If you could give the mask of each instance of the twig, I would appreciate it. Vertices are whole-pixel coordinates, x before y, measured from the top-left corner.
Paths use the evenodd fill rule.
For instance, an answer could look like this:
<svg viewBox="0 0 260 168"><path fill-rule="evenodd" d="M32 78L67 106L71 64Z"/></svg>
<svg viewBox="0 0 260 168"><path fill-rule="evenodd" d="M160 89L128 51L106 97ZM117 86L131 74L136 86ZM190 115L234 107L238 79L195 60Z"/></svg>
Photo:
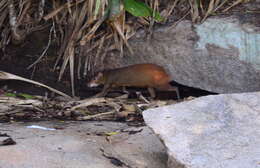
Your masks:
<svg viewBox="0 0 260 168"><path fill-rule="evenodd" d="M97 50L96 57L95 55L94 68L97 64L97 59L99 59L101 51L103 48L105 36L101 38L99 46Z"/></svg>
<svg viewBox="0 0 260 168"><path fill-rule="evenodd" d="M86 99L82 101L79 101L82 103L71 108L71 110L74 110L81 107L85 107L93 104L104 102L107 101L103 98L89 98L91 99Z"/></svg>
<svg viewBox="0 0 260 168"><path fill-rule="evenodd" d="M171 26L167 29L168 32L171 28L172 30L177 24L178 26L178 22L179 24L185 17L189 15L191 11L189 10L184 16L177 21Z"/></svg>
<svg viewBox="0 0 260 168"><path fill-rule="evenodd" d="M176 0L173 2L174 3L170 5L170 8L165 16L165 18L168 18L171 14L173 11L173 10L176 6L179 1L180 0Z"/></svg>
<svg viewBox="0 0 260 168"><path fill-rule="evenodd" d="M103 156L111 161L112 161L112 160L118 164L115 165L122 167L123 167L123 166L128 168L132 168L133 167L128 164L117 158L111 155L113 154L109 153L108 155L108 152L107 154L103 148L100 148L100 150L103 154Z"/></svg>
<svg viewBox="0 0 260 168"><path fill-rule="evenodd" d="M102 113L97 114L89 116L78 117L77 119L80 120L89 120L94 118L101 117L108 115L115 114L116 113L115 109L114 111Z"/></svg>
<svg viewBox="0 0 260 168"><path fill-rule="evenodd" d="M52 33L54 29L54 22L53 25L50 30L48 43L46 47L39 58L32 64L26 68L29 69L31 68L39 62L45 55L47 51L48 50L52 40L51 37L52 37Z"/></svg>
<svg viewBox="0 0 260 168"><path fill-rule="evenodd" d="M18 99L14 97L0 97L0 103L10 104L15 105L30 105L28 104L41 105L42 103L42 102L38 100L30 99L22 100L24 99Z"/></svg>
<svg viewBox="0 0 260 168"><path fill-rule="evenodd" d="M17 16L14 5L14 1L12 0L8 0L9 4L8 3L9 15L9 23L11 27L12 35L12 36L15 40L20 41L22 38L20 34L18 32L17 27L18 29Z"/></svg>
<svg viewBox="0 0 260 168"><path fill-rule="evenodd" d="M71 4L71 2L70 1L56 9L47 15L42 18L46 21L49 20L49 19L54 17L55 16L65 8L69 6L73 6L85 1L86 0L80 0L75 3Z"/></svg>
<svg viewBox="0 0 260 168"><path fill-rule="evenodd" d="M24 4L26 3L20 5L21 7L20 8L20 12L18 16L18 20L17 23L19 26L22 22L22 21L27 13L28 13L28 8L29 10L31 6L31 2L29 1L25 6L24 8Z"/></svg>
<svg viewBox="0 0 260 168"><path fill-rule="evenodd" d="M42 18L44 14L44 12L45 0L41 0L39 3L38 8L38 20L39 22Z"/></svg>
<svg viewBox="0 0 260 168"><path fill-rule="evenodd" d="M140 100L142 100L148 104L150 104L150 102L140 93L142 92L136 92L136 94Z"/></svg>

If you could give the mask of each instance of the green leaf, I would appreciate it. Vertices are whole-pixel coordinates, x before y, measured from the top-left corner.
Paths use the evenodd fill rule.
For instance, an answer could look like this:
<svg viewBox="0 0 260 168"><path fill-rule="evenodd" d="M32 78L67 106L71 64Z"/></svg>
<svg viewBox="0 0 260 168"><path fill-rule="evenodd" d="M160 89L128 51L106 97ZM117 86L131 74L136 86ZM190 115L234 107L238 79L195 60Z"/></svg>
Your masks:
<svg viewBox="0 0 260 168"><path fill-rule="evenodd" d="M109 3L108 7L109 9L109 18L112 19L115 17L118 17L116 16L120 15L120 11L121 13L120 8L121 1L119 0L110 0Z"/></svg>
<svg viewBox="0 0 260 168"><path fill-rule="evenodd" d="M196 0L196 5L199 6L200 4L200 0Z"/></svg>
<svg viewBox="0 0 260 168"><path fill-rule="evenodd" d="M100 0L96 0L95 8L94 12L94 16L97 16L99 12L101 5L101 4Z"/></svg>
<svg viewBox="0 0 260 168"><path fill-rule="evenodd" d="M117 132L108 132L104 134L107 136L117 135L119 133Z"/></svg>
<svg viewBox="0 0 260 168"><path fill-rule="evenodd" d="M10 93L5 93L4 95L8 97L16 97L16 94Z"/></svg>
<svg viewBox="0 0 260 168"><path fill-rule="evenodd" d="M22 93L21 93L17 95L26 99L34 99L35 97L31 95Z"/></svg>
<svg viewBox="0 0 260 168"><path fill-rule="evenodd" d="M14 93L5 93L4 95L8 97L18 97L26 99L34 99L35 97L31 95L23 93L16 94Z"/></svg>
<svg viewBox="0 0 260 168"><path fill-rule="evenodd" d="M125 10L134 16L139 17L144 17L153 16L153 9L152 9L144 3L140 1L132 0L124 0L124 4ZM159 12L155 12L154 20L155 19L157 21L163 21L164 19L164 18L160 16Z"/></svg>

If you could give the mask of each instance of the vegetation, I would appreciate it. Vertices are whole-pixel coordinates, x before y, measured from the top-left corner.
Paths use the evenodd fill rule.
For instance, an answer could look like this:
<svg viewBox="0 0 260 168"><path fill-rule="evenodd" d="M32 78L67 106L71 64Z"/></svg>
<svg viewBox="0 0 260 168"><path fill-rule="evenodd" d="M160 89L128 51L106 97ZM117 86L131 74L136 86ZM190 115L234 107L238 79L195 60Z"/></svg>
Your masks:
<svg viewBox="0 0 260 168"><path fill-rule="evenodd" d="M152 27L155 22L165 23L171 15L177 15L176 23L186 17L197 23L203 21L211 15L224 12L239 4L248 2L250 0L155 0L47 0L0 0L0 28L1 32L0 43L0 47L4 53L6 46L12 43L18 45L24 41L32 32L42 29L49 29L49 41L43 53L29 68L35 66L46 54L46 52L52 43L58 43L59 49L54 69L62 60L62 65L60 71L59 80L61 79L67 66L69 66L71 79L72 93L74 96L74 74L77 74L78 78L85 76L94 71L94 67L103 61L108 51L115 50L119 50L122 56L125 46L132 54L133 52L128 41L135 33L138 28L143 27L147 27L152 34ZM78 73L73 73L76 68Z"/></svg>

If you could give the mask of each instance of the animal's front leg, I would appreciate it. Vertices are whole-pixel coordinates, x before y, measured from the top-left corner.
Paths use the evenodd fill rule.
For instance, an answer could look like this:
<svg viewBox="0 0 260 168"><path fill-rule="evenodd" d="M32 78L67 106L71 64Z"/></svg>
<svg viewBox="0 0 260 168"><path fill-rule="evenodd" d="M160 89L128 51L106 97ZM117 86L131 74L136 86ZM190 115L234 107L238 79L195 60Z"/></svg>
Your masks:
<svg viewBox="0 0 260 168"><path fill-rule="evenodd" d="M104 97L108 92L110 88L110 85L104 85L104 86L101 92L93 96L95 98L100 97Z"/></svg>
<svg viewBox="0 0 260 168"><path fill-rule="evenodd" d="M129 95L130 93L130 92L126 90L126 86L122 86L122 92Z"/></svg>

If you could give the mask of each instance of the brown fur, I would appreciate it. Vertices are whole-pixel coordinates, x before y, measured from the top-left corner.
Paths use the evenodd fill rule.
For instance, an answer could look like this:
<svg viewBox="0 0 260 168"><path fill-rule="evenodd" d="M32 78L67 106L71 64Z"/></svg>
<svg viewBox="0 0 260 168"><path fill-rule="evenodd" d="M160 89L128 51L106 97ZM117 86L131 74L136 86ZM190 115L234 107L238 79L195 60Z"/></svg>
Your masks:
<svg viewBox="0 0 260 168"><path fill-rule="evenodd" d="M154 88L160 90L172 90L176 91L178 96L178 90L176 87L172 87L169 83L170 81L170 77L163 68L163 67L153 64L134 64L136 65L132 65L125 67L115 69L104 71L100 73L96 76L96 78L91 81L90 81L88 85L91 86L91 84L97 84L95 85L103 84L104 86L103 91L99 94L103 96L111 87L127 86L140 87L149 88L151 89L148 89L152 97L156 96L155 95L154 93L151 93L152 88Z"/></svg>

